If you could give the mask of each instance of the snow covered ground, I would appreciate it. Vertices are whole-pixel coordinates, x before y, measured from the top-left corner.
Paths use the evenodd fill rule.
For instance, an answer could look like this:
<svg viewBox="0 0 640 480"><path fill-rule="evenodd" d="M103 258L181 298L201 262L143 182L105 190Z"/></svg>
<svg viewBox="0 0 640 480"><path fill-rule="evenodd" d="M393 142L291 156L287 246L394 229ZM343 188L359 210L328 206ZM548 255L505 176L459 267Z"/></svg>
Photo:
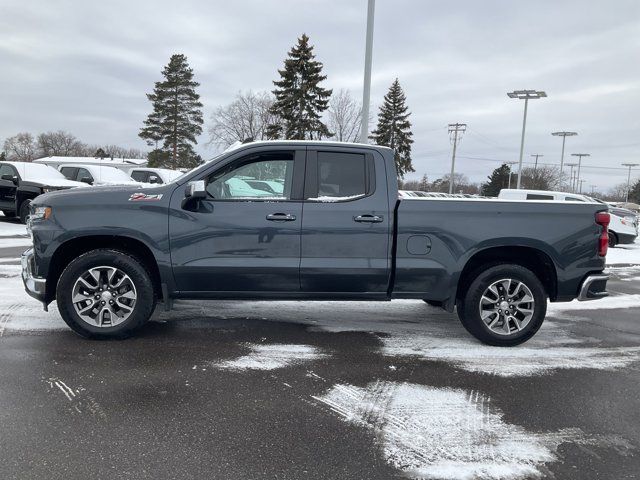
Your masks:
<svg viewBox="0 0 640 480"><path fill-rule="evenodd" d="M606 257L607 265L626 264L640 265L640 237L638 237L635 242L636 243L625 245L620 245L609 249Z"/></svg>
<svg viewBox="0 0 640 480"><path fill-rule="evenodd" d="M414 479L449 479L453 480L537 478L543 476L545 463L557 460L556 451L561 444L569 443L581 446L597 446L616 449L625 455L631 446L623 439L613 436L587 435L578 428L566 428L558 431L541 433L527 431L523 427L507 423L499 409L491 403L491 398L476 390L441 388L415 384L376 381L363 388L345 384L334 385L325 395L314 397L349 423L371 429L380 443L387 462Z"/></svg>
<svg viewBox="0 0 640 480"><path fill-rule="evenodd" d="M28 234L26 230L26 226L20 223L12 221L6 221L0 211L0 237L28 237Z"/></svg>

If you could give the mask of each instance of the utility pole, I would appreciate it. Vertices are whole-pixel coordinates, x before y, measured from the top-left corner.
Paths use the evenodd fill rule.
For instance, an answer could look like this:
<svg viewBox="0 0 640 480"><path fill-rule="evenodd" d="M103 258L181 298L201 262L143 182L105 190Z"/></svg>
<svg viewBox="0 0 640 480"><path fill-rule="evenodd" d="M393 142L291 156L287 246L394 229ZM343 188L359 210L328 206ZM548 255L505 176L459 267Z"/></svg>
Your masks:
<svg viewBox="0 0 640 480"><path fill-rule="evenodd" d="M370 97L372 58L373 34L374 24L375 0L368 0L367 21L364 75L361 131L360 142L364 144L368 142L368 127L369 119Z"/></svg>
<svg viewBox="0 0 640 480"><path fill-rule="evenodd" d="M455 163L455 159L458 140L458 133L463 134L466 130L467 124L456 123L454 124L448 124L448 131L449 135L453 137L453 149L452 158L450 179L449 190L449 194L453 194L454 183Z"/></svg>
<svg viewBox="0 0 640 480"><path fill-rule="evenodd" d="M569 188L570 192L575 193L574 182L575 182L574 171L574 167L578 165L577 163L567 163L566 165L570 167L570 181Z"/></svg>
<svg viewBox="0 0 640 480"><path fill-rule="evenodd" d="M580 186L579 187L579 191L576 193L581 193L581 190L580 175L582 158L586 156L590 156L590 154L580 153L576 154L572 154L570 155L578 157L578 165L576 181L576 187Z"/></svg>
<svg viewBox="0 0 640 480"><path fill-rule="evenodd" d="M578 193L582 194L582 186L585 181L586 183L586 180L582 179L583 180L578 180L579 186L579 191Z"/></svg>
<svg viewBox="0 0 640 480"><path fill-rule="evenodd" d="M591 196L593 196L595 192L596 185L590 185L591 191Z"/></svg>
<svg viewBox="0 0 640 480"><path fill-rule="evenodd" d="M509 172L508 185L508 189L511 189L511 184L512 170L511 172L512 166L516 164L516 162L506 162L509 167Z"/></svg>
<svg viewBox="0 0 640 480"><path fill-rule="evenodd" d="M552 136L559 136L563 138L562 143L562 148L560 166L560 188L562 191L563 181L563 169L565 146L566 136L574 136L578 135L577 132L563 131L559 131L557 132L551 132Z"/></svg>
<svg viewBox="0 0 640 480"><path fill-rule="evenodd" d="M539 99L547 96L545 91L527 90L517 90L506 94L510 97L509 98L525 100L524 109L523 122L521 138L519 160L519 167L517 185L517 189L521 189L521 178L523 155L524 144L526 125L528 103L529 99Z"/></svg>
<svg viewBox="0 0 640 480"><path fill-rule="evenodd" d="M543 154L533 154L530 156L535 157L534 172L537 170L538 158L544 156Z"/></svg>
<svg viewBox="0 0 640 480"><path fill-rule="evenodd" d="M625 203L628 203L629 200L630 182L631 171L632 167L638 166L640 164L627 163L623 163L622 166L624 166L628 167L628 175L626 192Z"/></svg>

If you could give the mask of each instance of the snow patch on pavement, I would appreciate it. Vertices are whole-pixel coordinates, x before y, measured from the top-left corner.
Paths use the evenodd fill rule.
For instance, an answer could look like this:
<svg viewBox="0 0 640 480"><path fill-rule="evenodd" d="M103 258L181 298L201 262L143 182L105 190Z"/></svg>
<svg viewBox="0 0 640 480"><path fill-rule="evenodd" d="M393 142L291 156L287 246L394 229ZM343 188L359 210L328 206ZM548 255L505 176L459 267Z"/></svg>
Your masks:
<svg viewBox="0 0 640 480"><path fill-rule="evenodd" d="M211 366L222 369L239 370L272 370L287 367L296 364L313 361L325 357L317 348L307 345L285 344L276 344L268 345L250 344L248 346L251 351L248 355L243 356L233 360L229 360L218 363L212 363Z"/></svg>
<svg viewBox="0 0 640 480"><path fill-rule="evenodd" d="M467 371L505 377L522 377L547 374L557 370L578 369L613 370L623 368L640 361L640 346L614 347L603 346L599 339L573 335L565 324L548 318L535 336L523 345L511 348L491 347L480 343L468 334L453 315L414 300L398 300L384 303L374 302L216 302L216 318L256 318L264 321L289 322L308 325L311 330L333 332L367 332L380 338L382 354L391 357L416 358L431 361L447 362ZM640 296L628 295L587 302L577 302L549 305L550 315L570 311L640 307ZM191 307L194 315L206 318L208 309L198 304ZM189 304L185 303L180 306L181 311L190 309Z"/></svg>
<svg viewBox="0 0 640 480"><path fill-rule="evenodd" d="M623 264L631 264L640 265L640 238L639 236L633 244L623 245L619 245L613 248L609 248L606 258L606 265Z"/></svg>
<svg viewBox="0 0 640 480"><path fill-rule="evenodd" d="M54 303L50 304L48 313L43 311L42 304L25 293L21 277L21 265L0 264L0 338L10 330L32 331L45 330L55 330L68 328L61 318Z"/></svg>
<svg viewBox="0 0 640 480"><path fill-rule="evenodd" d="M20 223L16 221L0 221L0 237L29 237L26 229L26 225ZM2 216L0 214L0 219Z"/></svg>
<svg viewBox="0 0 640 480"><path fill-rule="evenodd" d="M615 448L624 454L632 447L623 440L615 437L587 436L578 427L547 433L532 433L519 426L506 423L501 412L491 405L491 398L476 391L430 387L421 385L378 381L363 388L347 385L335 385L325 395L314 398L326 405L347 422L370 429L375 433L388 463L413 478L462 480L473 479L512 479L538 477L544 474L544 464L558 460L557 449L560 444L569 443Z"/></svg>
<svg viewBox="0 0 640 480"><path fill-rule="evenodd" d="M21 247L25 247L25 250L32 245L31 237L10 237L8 238L0 237L0 249L5 248Z"/></svg>

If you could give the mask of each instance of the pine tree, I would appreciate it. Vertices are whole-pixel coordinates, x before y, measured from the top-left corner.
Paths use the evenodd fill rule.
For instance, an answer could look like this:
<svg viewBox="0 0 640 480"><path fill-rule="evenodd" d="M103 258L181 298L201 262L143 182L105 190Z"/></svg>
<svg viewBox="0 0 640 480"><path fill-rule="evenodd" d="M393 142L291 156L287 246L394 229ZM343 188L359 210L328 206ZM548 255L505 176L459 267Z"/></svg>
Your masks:
<svg viewBox="0 0 640 480"><path fill-rule="evenodd" d="M482 196L495 197L497 196L502 188L507 188L509 181L509 177L511 173L511 169L509 165L505 163L494 170L490 176L488 176L488 182L482 184L481 190Z"/></svg>
<svg viewBox="0 0 640 480"><path fill-rule="evenodd" d="M377 128L372 133L370 137L376 144L387 146L395 150L395 158L398 175L401 177L406 173L415 171L412 166L411 155L411 145L413 142L411 128L411 124L408 118L411 114L406 105L406 97L401 87L397 78L396 78L384 98L384 102L379 111Z"/></svg>
<svg viewBox="0 0 640 480"><path fill-rule="evenodd" d="M105 152L103 148L99 147L96 151L94 155L94 158L104 159L105 158L108 156L106 152Z"/></svg>
<svg viewBox="0 0 640 480"><path fill-rule="evenodd" d="M297 45L292 48L284 62L284 69L278 71L281 79L273 82L277 88L273 91L276 99L270 111L279 117L282 121L269 126L267 131L268 137L273 139L280 138L301 140L306 139L319 139L333 135L321 120L321 114L328 108L332 90L321 87L320 83L326 79L326 75L322 75L323 64L315 59L313 52L313 46L309 45L309 38L304 34L298 40Z"/></svg>
<svg viewBox="0 0 640 480"><path fill-rule="evenodd" d="M635 203L639 203L640 205L640 179L630 186L630 188L628 198L629 198L629 202Z"/></svg>
<svg viewBox="0 0 640 480"><path fill-rule="evenodd" d="M0 161L6 161L6 155L4 151L0 152Z"/></svg>
<svg viewBox="0 0 640 480"><path fill-rule="evenodd" d="M429 189L429 184L427 174L423 174L422 178L421 178L419 186L419 190L426 191L430 190Z"/></svg>
<svg viewBox="0 0 640 480"><path fill-rule="evenodd" d="M170 154L162 166L173 168L191 168L201 162L193 149L193 145L197 144L196 137L202 133L203 116L202 111L202 104L195 89L200 84L193 80L193 70L189 67L186 56L181 54L174 54L162 72L164 81L156 82L153 93L147 95L153 106L153 111L146 119L139 135L151 145L163 141L162 150Z"/></svg>

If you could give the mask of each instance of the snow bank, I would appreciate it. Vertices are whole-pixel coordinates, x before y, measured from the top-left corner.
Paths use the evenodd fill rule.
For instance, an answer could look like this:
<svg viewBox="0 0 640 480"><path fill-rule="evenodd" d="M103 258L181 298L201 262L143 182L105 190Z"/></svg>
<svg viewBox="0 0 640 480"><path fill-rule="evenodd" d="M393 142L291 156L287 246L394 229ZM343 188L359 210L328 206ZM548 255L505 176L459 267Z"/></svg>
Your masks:
<svg viewBox="0 0 640 480"><path fill-rule="evenodd" d="M545 463L558 460L558 446L565 443L615 448L624 455L632 448L628 443L614 436L588 436L577 428L568 428L556 432L536 433L528 431L520 426L506 423L501 412L491 404L491 398L477 391L429 387L421 385L378 381L363 388L347 385L335 385L325 395L314 398L327 406L347 422L370 429L380 443L384 456L388 463L412 478L464 480L477 478L486 479L517 479L543 476Z"/></svg>

